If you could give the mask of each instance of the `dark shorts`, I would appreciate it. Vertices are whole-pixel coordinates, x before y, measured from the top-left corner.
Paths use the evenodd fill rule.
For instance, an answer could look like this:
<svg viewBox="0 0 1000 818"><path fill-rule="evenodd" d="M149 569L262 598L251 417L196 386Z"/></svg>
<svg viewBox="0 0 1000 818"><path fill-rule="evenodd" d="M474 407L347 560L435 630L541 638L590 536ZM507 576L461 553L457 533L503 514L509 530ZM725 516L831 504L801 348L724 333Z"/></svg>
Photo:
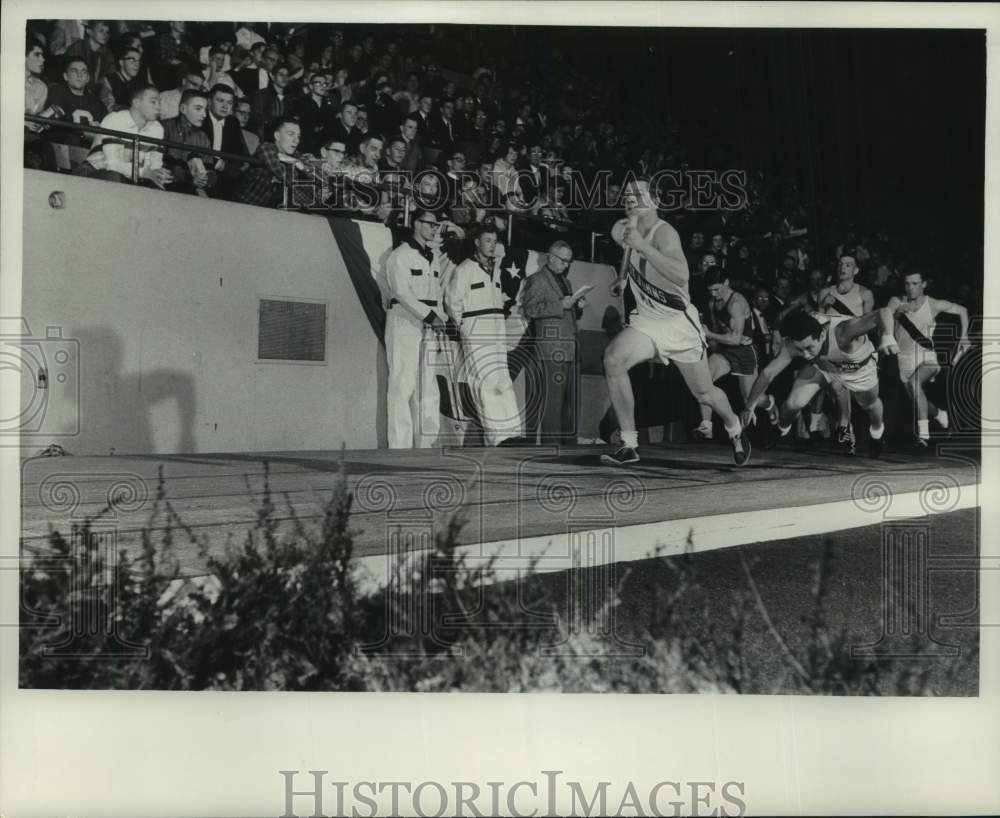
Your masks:
<svg viewBox="0 0 1000 818"><path fill-rule="evenodd" d="M719 354L727 360L732 374L748 376L755 374L757 367L757 357L752 344L737 346L719 344L711 354Z"/></svg>

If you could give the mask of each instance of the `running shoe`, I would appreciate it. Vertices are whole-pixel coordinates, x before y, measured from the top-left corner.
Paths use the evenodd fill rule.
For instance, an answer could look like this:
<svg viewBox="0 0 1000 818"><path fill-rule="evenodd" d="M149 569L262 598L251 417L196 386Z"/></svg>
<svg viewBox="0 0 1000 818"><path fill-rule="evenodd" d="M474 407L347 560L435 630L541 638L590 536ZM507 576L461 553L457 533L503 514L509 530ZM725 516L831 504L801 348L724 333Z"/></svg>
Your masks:
<svg viewBox="0 0 1000 818"><path fill-rule="evenodd" d="M841 453L850 456L855 455L855 439L850 427L844 426L838 426L834 437L836 450Z"/></svg>
<svg viewBox="0 0 1000 818"><path fill-rule="evenodd" d="M781 442L789 440L792 430L792 426L783 431L779 425L775 424L770 430L765 443L765 449L769 450L774 448Z"/></svg>
<svg viewBox="0 0 1000 818"><path fill-rule="evenodd" d="M739 467L744 465L749 461L751 452L751 445L749 437L745 428L744 428L739 435L730 438L733 451L733 457L735 465Z"/></svg>
<svg viewBox="0 0 1000 818"><path fill-rule="evenodd" d="M914 439L913 445L914 449L919 452L923 452L927 450L929 446L929 442L927 438L918 437Z"/></svg>
<svg viewBox="0 0 1000 818"><path fill-rule="evenodd" d="M870 437L869 444L868 454L871 459L877 459L881 457L884 449L884 432L883 436L877 439Z"/></svg>
<svg viewBox="0 0 1000 818"><path fill-rule="evenodd" d="M700 425L694 429L692 433L696 440L709 441L713 439L713 430L711 426L706 426Z"/></svg>
<svg viewBox="0 0 1000 818"><path fill-rule="evenodd" d="M622 446L612 454L603 454L600 459L602 464L616 466L621 466L639 462L640 459L635 449L628 446Z"/></svg>

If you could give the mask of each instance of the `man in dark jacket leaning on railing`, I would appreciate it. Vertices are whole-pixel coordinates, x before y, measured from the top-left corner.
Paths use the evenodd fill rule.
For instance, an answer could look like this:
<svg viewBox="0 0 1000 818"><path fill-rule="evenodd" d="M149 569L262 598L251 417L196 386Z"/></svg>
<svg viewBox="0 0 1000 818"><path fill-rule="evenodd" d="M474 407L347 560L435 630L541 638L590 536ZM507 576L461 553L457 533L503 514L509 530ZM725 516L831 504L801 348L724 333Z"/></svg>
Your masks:
<svg viewBox="0 0 1000 818"><path fill-rule="evenodd" d="M167 149L164 164L173 174L174 181L168 186L168 190L206 196L217 182L217 174L212 168L212 155L196 150L192 151L172 147ZM183 92L179 106L180 113L177 117L162 121L166 141L182 143L200 149L211 149L210 139L201 127L207 114L208 102L207 92L189 89Z"/></svg>

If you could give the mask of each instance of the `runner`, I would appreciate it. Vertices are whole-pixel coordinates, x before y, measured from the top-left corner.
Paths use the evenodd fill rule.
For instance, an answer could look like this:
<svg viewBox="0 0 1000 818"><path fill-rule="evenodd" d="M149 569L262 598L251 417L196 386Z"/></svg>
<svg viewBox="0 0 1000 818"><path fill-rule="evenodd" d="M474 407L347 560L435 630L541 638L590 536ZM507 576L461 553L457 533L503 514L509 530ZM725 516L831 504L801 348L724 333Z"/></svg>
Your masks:
<svg viewBox="0 0 1000 818"><path fill-rule="evenodd" d="M916 407L917 424L916 449L927 449L929 438L929 419L935 420L942 429L947 430L949 425L947 411L936 406L927 399L924 385L933 381L941 369L932 341L936 317L942 313L958 315L962 334L951 362L953 366L971 348L968 336L968 313L966 307L944 300L931 298L925 294L926 281L919 271L904 276L905 301L895 297L889 300L888 308L893 311L896 321L895 335L899 348L899 371L900 377Z"/></svg>
<svg viewBox="0 0 1000 818"><path fill-rule="evenodd" d="M858 317L834 316L824 319L799 310L787 316L782 326L783 343L779 353L760 374L754 384L743 414L744 423L751 423L755 408L772 380L798 357L808 362L798 373L789 395L779 411L775 412L772 398L767 409L782 438L788 434L796 417L825 383L847 390L868 414L870 421L870 457L880 457L884 443L883 405L880 398L875 349L867 334L878 327L881 337L880 352L893 355L899 350L893 334L893 312L886 307Z"/></svg>
<svg viewBox="0 0 1000 818"><path fill-rule="evenodd" d="M675 229L658 217L647 182L639 179L629 184L624 194L626 218L616 223L611 237L625 249L622 276L612 285L612 292L617 298L628 280L636 296L636 308L628 324L609 344L603 357L609 394L620 425L622 444L613 454L601 456L602 463L613 465L624 465L638 462L638 437L634 414L634 396L627 372L638 363L656 358L665 363L674 363L697 401L710 407L721 417L730 437L735 465L743 466L750 457L750 443L724 392L713 384L707 361L705 337L689 294L689 272L680 239Z"/></svg>
<svg viewBox="0 0 1000 818"><path fill-rule="evenodd" d="M731 372L736 377L742 398L745 403L757 374L757 360L752 337L749 331L750 305L744 296L731 288L727 274L720 267L709 269L706 283L710 299L708 305L708 324L702 328L708 341L710 351L708 362L713 384ZM701 424L693 430L695 437L707 440L712 439L713 431L710 406L701 404Z"/></svg>

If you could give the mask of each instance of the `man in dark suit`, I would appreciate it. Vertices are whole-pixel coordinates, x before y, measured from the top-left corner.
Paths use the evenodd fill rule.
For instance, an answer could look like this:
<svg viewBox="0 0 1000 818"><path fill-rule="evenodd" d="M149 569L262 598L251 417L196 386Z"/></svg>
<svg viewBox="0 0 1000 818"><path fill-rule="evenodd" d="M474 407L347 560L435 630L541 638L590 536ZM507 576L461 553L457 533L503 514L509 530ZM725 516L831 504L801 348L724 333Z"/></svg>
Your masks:
<svg viewBox="0 0 1000 818"><path fill-rule="evenodd" d="M531 208L540 198L545 196L548 190L549 178L548 170L542 163L542 149L540 145L535 143L530 143L527 157L518 166L519 175L518 180L522 200Z"/></svg>
<svg viewBox="0 0 1000 818"><path fill-rule="evenodd" d="M575 298L567 274L573 259L572 247L560 239L549 247L547 263L525 281L522 299L522 313L530 322L529 328L544 372L544 400L541 423L541 439L543 444L571 444L577 441L577 399L578 364L576 352L577 323L585 303L582 294Z"/></svg>
<svg viewBox="0 0 1000 818"><path fill-rule="evenodd" d="M399 129L401 136L405 142L405 150L402 165L403 169L412 173L416 171L421 157L422 151L418 138L418 124L415 115L405 115Z"/></svg>
<svg viewBox="0 0 1000 818"><path fill-rule="evenodd" d="M433 108L433 98L429 95L425 94L420 97L417 111L413 113L413 117L417 123L418 129L418 137L422 144L426 146L431 136L434 125L432 110Z"/></svg>
<svg viewBox="0 0 1000 818"><path fill-rule="evenodd" d="M336 139L345 143L349 155L355 154L365 136L357 127L357 123L359 107L355 102L349 101L342 104L339 112L330 121L325 131L327 138Z"/></svg>
<svg viewBox="0 0 1000 818"><path fill-rule="evenodd" d="M202 128L208 136L213 150L221 150L229 153L248 155L240 124L233 115L235 92L229 85L217 84L210 90L209 113L202 124ZM215 197L235 202L238 192L241 163L231 160L216 158L212 169L218 174L218 180L212 195Z"/></svg>
<svg viewBox="0 0 1000 818"><path fill-rule="evenodd" d="M437 115L432 120L429 146L438 150L446 156L451 152L455 144L457 133L453 119L454 115L454 101L447 99L442 101Z"/></svg>
<svg viewBox="0 0 1000 818"><path fill-rule="evenodd" d="M253 127L263 135L271 132L275 123L290 114L292 105L292 96L287 93L290 77L287 67L281 66L273 71L270 76L270 82L267 88L256 90L247 95L254 115Z"/></svg>
<svg viewBox="0 0 1000 818"><path fill-rule="evenodd" d="M317 72L311 77L308 95L298 100L293 108L292 114L298 119L301 129L301 140L300 147L303 153L318 155L326 138L335 138L348 141L334 126L337 117L336 107L330 100L328 96L329 89L326 78L322 73ZM352 152L357 144L356 140L350 140L347 151ZM353 106L356 115L357 107Z"/></svg>

